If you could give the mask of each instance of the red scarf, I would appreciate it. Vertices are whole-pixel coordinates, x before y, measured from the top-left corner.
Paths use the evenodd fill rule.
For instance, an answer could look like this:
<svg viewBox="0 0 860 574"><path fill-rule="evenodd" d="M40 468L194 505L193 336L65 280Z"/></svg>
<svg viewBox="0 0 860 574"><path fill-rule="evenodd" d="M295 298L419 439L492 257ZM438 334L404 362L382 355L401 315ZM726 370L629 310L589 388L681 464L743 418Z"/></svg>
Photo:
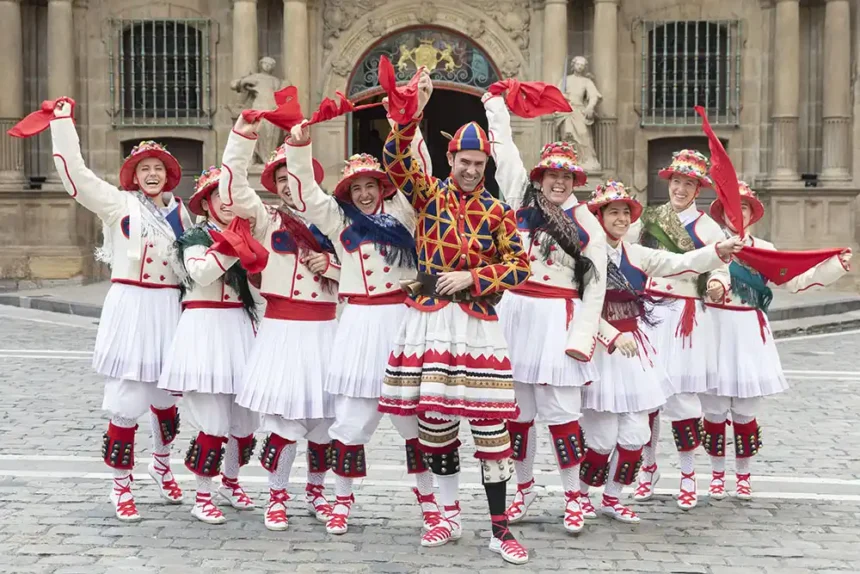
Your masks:
<svg viewBox="0 0 860 574"><path fill-rule="evenodd" d="M211 250L229 256L238 257L241 265L249 274L260 273L266 267L269 254L265 247L256 240L251 233L249 220L236 217L224 231L211 230L210 234L214 241Z"/></svg>
<svg viewBox="0 0 860 574"><path fill-rule="evenodd" d="M702 128L708 139L711 156L711 165L709 173L714 183L715 190L722 203L726 219L738 233L739 237L744 238L743 214L741 207L741 198L739 190L739 184L736 172L726 151L709 124L705 110L702 106L695 106L695 111L702 117Z"/></svg>
<svg viewBox="0 0 860 574"><path fill-rule="evenodd" d="M557 87L543 82L522 82L514 78L510 78L493 84L487 90L492 94L498 96L506 92L505 101L512 113L523 118L533 118L556 112L568 113L572 111L568 101Z"/></svg>
<svg viewBox="0 0 860 574"><path fill-rule="evenodd" d="M42 102L40 109L29 114L9 130L7 130L7 134L13 137L22 138L27 138L39 134L48 128L51 120L55 118L54 114L54 110L57 104L62 101L70 103L71 107L71 112L70 116L73 120L75 101L67 97L62 97L55 100L46 100Z"/></svg>
<svg viewBox="0 0 860 574"><path fill-rule="evenodd" d="M398 87L394 69L389 59L383 55L380 59L378 69L378 82L387 92L389 104L388 108L390 117L398 124L407 124L413 120L418 108L418 82L422 69L418 70L406 86Z"/></svg>
<svg viewBox="0 0 860 574"><path fill-rule="evenodd" d="M846 251L845 247L806 251L778 251L746 246L733 256L759 272L770 281L777 285L781 285L834 256Z"/></svg>

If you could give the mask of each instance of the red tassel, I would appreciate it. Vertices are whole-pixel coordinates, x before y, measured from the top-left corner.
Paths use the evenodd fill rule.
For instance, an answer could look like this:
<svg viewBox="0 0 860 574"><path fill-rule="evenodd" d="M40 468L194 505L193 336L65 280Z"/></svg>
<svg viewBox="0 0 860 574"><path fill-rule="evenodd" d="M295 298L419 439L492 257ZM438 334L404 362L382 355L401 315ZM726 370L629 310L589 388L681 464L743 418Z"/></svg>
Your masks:
<svg viewBox="0 0 860 574"><path fill-rule="evenodd" d="M696 314L696 301L693 299L684 299L684 308L674 336L683 338L682 347L686 347L686 339L690 338L690 347L692 347L692 335L693 329L697 323L695 316Z"/></svg>
<svg viewBox="0 0 860 574"><path fill-rule="evenodd" d="M761 309L756 309L756 313L760 329L760 333L763 344L767 342L766 334L768 330L766 319L764 314Z"/></svg>

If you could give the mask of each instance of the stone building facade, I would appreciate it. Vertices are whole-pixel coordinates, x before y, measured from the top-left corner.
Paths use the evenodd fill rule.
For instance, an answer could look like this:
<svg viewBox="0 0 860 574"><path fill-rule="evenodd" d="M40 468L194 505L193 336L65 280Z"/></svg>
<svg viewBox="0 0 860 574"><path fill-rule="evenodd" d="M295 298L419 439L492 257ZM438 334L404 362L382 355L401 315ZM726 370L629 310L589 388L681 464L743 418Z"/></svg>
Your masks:
<svg viewBox="0 0 860 574"><path fill-rule="evenodd" d="M479 98L488 83L506 77L552 82L568 89L587 76L569 76L574 56L587 57L593 86L601 95L588 130L600 169L590 175L590 186L610 176L623 180L645 201L665 200L666 190L655 174L679 147L708 148L691 106L702 103L740 173L766 201L767 215L755 231L785 249L857 244L856 206L860 180L860 102L857 97L860 11L851 0L296 0L0 0L0 123L4 131L43 100L69 94L77 100L76 117L88 166L115 184L121 160L135 143L149 138L164 140L186 169L180 195L190 194L195 173L218 162L233 120L244 106L267 101L270 86L296 85L305 111L339 90L362 104L380 100L374 69L381 53L389 56L404 79L420 64L431 66L437 87L423 126L439 173L447 171L439 131L452 131L465 120L483 120ZM0 281L90 280L105 275L91 254L101 232L97 221L64 193L54 172L48 134L29 140L0 139ZM378 107L314 126L315 153L327 171L326 185L331 188L347 154L361 150L376 154L388 127ZM558 136L558 118L514 119L514 133L527 164L536 159L541 144Z"/></svg>

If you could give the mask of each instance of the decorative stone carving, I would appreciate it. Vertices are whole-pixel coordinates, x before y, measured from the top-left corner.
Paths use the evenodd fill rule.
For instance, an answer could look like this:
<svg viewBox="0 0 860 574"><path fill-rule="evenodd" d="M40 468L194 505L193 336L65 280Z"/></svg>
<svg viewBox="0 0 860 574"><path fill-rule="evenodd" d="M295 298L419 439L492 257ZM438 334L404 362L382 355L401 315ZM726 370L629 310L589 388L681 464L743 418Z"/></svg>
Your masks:
<svg viewBox="0 0 860 574"><path fill-rule="evenodd" d="M336 41L342 33L351 27L354 22L380 5L384 4L387 0L326 0L323 10L324 20L324 46L326 56L332 49ZM376 37L382 33L375 33Z"/></svg>
<svg viewBox="0 0 860 574"><path fill-rule="evenodd" d="M500 69L502 73L505 78L509 78L518 76L521 66L520 62L512 56L508 56L500 65Z"/></svg>
<svg viewBox="0 0 860 574"><path fill-rule="evenodd" d="M347 77L350 73L352 69L353 65L351 61L344 57L342 57L337 59L332 62L332 70L338 75L342 77Z"/></svg>
<svg viewBox="0 0 860 574"><path fill-rule="evenodd" d="M416 17L419 23L424 24L429 24L435 21L437 10L432 3L423 3L416 13Z"/></svg>
<svg viewBox="0 0 860 574"><path fill-rule="evenodd" d="M370 34L375 37L380 37L384 34L386 30L386 26L385 21L381 18L371 18L368 23L367 29Z"/></svg>
<svg viewBox="0 0 860 574"><path fill-rule="evenodd" d="M595 149L593 136L591 129L595 119L595 108L602 97L593 80L591 74L587 73L587 59L581 56L577 56L571 61L572 73L567 76L562 88L572 108L572 112L564 114L558 114L555 124L558 136L562 139L574 142L579 160L580 165L587 171L600 171L600 166Z"/></svg>
<svg viewBox="0 0 860 574"><path fill-rule="evenodd" d="M482 19L478 18L479 19L471 20L469 23L466 30L468 34L471 39L475 40L479 38L483 35L486 25Z"/></svg>
<svg viewBox="0 0 860 574"><path fill-rule="evenodd" d="M529 45L529 34L530 14L527 0L509 0L496 3L492 1L493 7L486 12L491 14L499 24L517 44L520 49L524 51L528 49Z"/></svg>
<svg viewBox="0 0 860 574"><path fill-rule="evenodd" d="M283 85L280 79L271 74L275 66L275 60L270 57L263 57L259 62L259 72L231 81L231 89L244 95L243 107L247 109L270 110L276 107L274 95ZM258 142L254 158L256 163L265 163L271 151L278 147L281 138L279 129L273 125L265 121L260 124L258 131Z"/></svg>

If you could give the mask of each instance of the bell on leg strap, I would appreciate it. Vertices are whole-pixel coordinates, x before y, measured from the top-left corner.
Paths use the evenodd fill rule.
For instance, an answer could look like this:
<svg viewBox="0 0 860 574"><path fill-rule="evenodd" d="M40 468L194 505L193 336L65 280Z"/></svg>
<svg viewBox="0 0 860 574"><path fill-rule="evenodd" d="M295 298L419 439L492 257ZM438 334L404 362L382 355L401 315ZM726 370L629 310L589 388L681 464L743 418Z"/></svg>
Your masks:
<svg viewBox="0 0 860 574"><path fill-rule="evenodd" d="M755 418L750 421L745 423L734 422L734 429L735 453L737 459L749 458L756 455L762 446L761 428Z"/></svg>
<svg viewBox="0 0 860 574"><path fill-rule="evenodd" d="M133 469L134 463L134 443L137 426L129 427L125 427L117 426L111 421L107 430L104 434L103 441L102 454L104 461L108 466L116 469L127 470Z"/></svg>
<svg viewBox="0 0 860 574"><path fill-rule="evenodd" d="M570 468L577 465L584 459L586 450L582 430L578 421L572 421L558 425L550 425L549 428L558 465L560 469Z"/></svg>
<svg viewBox="0 0 860 574"><path fill-rule="evenodd" d="M245 437L239 437L233 436L237 443L239 458L239 466L241 467L247 465L251 460L257 441L253 434L251 434Z"/></svg>
<svg viewBox="0 0 860 574"><path fill-rule="evenodd" d="M510 435L512 450L512 459L516 461L524 461L528 452L529 444L529 438L530 430L534 425L534 421L523 422L507 421L507 428Z"/></svg>
<svg viewBox="0 0 860 574"><path fill-rule="evenodd" d="M354 478L361 478L366 476L366 463L364 445L346 445L336 439L332 444L331 449L331 458L330 462L332 471L339 476Z"/></svg>
<svg viewBox="0 0 860 574"><path fill-rule="evenodd" d="M417 474L428 471L429 469L417 438L409 439L405 442L405 448L407 472L409 474Z"/></svg>
<svg viewBox="0 0 860 574"><path fill-rule="evenodd" d="M279 459L281 453L285 447L291 444L295 444L295 442L274 433L270 433L265 439L260 451L260 461L263 468L273 474L277 469Z"/></svg>
<svg viewBox="0 0 860 574"><path fill-rule="evenodd" d="M617 458L617 464L613 478L615 482L625 485L629 485L634 482L638 474L641 464L641 460L642 448L632 449L627 449L619 445L616 446Z"/></svg>
<svg viewBox="0 0 860 574"><path fill-rule="evenodd" d="M185 467L197 476L210 477L217 476L221 471L221 466L225 451L224 445L227 441L227 437L222 437L206 434L201 431L196 438L192 438L190 445L185 458Z"/></svg>
<svg viewBox="0 0 860 574"><path fill-rule="evenodd" d="M691 451L698 447L701 443L702 427L701 418L676 421L671 422L674 440L676 447L679 452L684 452Z"/></svg>
<svg viewBox="0 0 860 574"><path fill-rule="evenodd" d="M580 466L580 480L584 483L590 486L595 487L603 486L607 479L609 468L609 463L610 453L601 453L592 449L588 449Z"/></svg>
<svg viewBox="0 0 860 574"><path fill-rule="evenodd" d="M153 406L150 407L152 413L157 420L158 428L160 435L161 441L165 446L171 444L179 433L180 427L180 417L177 406L174 405L165 409L158 409Z"/></svg>

